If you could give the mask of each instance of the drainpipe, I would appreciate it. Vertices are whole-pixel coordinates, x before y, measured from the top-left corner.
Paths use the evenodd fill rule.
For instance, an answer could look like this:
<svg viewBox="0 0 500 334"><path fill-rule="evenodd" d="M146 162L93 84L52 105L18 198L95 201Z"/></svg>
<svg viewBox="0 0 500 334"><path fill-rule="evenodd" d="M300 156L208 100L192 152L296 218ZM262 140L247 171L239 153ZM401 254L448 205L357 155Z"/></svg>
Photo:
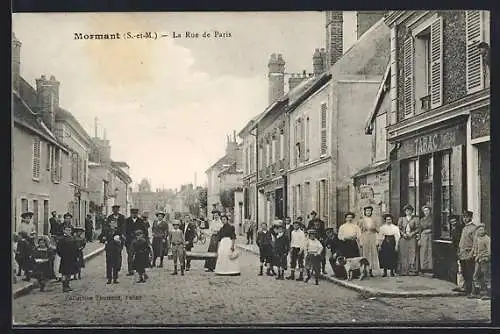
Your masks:
<svg viewBox="0 0 500 334"><path fill-rule="evenodd" d="M259 151L258 138L259 140L258 131L258 126L255 128L256 132L255 134L251 133L249 134L255 137L255 150L256 164L255 169L256 167L255 196L255 227L256 231L258 230L259 224L259 198L257 185L259 178ZM253 234L256 235L256 233Z"/></svg>

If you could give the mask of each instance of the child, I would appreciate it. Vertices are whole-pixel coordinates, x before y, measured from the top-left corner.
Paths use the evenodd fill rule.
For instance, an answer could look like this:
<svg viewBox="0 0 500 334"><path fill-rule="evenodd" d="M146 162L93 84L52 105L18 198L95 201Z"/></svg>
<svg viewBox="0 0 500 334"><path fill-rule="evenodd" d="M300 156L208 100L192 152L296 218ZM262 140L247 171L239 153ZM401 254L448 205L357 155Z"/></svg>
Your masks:
<svg viewBox="0 0 500 334"><path fill-rule="evenodd" d="M278 276L275 278L278 280L284 280L284 272L287 268L287 257L289 252L290 244L289 240L284 231L283 224L276 225L277 236L276 234L274 253L276 261L276 265L278 268Z"/></svg>
<svg viewBox="0 0 500 334"><path fill-rule="evenodd" d="M52 270L50 266L52 262L55 255L55 251L50 245L50 240L45 236L38 238L38 245L34 252L34 258L35 262L34 275L37 278L41 292L43 292L48 278L51 276Z"/></svg>
<svg viewBox="0 0 500 334"><path fill-rule="evenodd" d="M267 268L267 272L265 273L269 276L272 276L271 270L272 258L272 237L271 233L267 228L267 223L261 223L261 230L257 233L256 243L259 248L260 265L260 269L259 276L263 276L263 268L264 264Z"/></svg>
<svg viewBox="0 0 500 334"><path fill-rule="evenodd" d="M478 298L482 295L482 299L491 299L491 258L491 242L490 238L486 233L484 224L479 224L476 231L473 244L473 252L472 252L475 262L475 269L473 277L473 290L470 298Z"/></svg>
<svg viewBox="0 0 500 334"><path fill-rule="evenodd" d="M33 250L32 243L29 237L27 232L23 231L19 231L19 237L17 245L17 261L19 265L19 269L18 276L21 276L21 270L24 271L25 277L22 279L29 282L31 280L32 260L33 260L32 255Z"/></svg>
<svg viewBox="0 0 500 334"><path fill-rule="evenodd" d="M338 254L338 239L333 228L328 228L325 230L326 238L324 244L327 249L329 249L329 262L333 272L332 276L336 276L336 262Z"/></svg>
<svg viewBox="0 0 500 334"><path fill-rule="evenodd" d="M71 275L77 274L79 270L78 257L79 259L79 249L76 241L74 237L72 237L72 226L65 226L63 230L64 235L62 239L60 239L57 245L57 253L61 258L59 272L63 275L62 282L63 292L68 292L72 290L69 284Z"/></svg>
<svg viewBox="0 0 500 334"><path fill-rule="evenodd" d="M20 265L19 267L18 256L17 246L18 244L18 235L14 234L12 238L12 267L13 279L13 283L17 283L17 276L21 276Z"/></svg>
<svg viewBox="0 0 500 334"><path fill-rule="evenodd" d="M179 260L181 271L181 275L184 275L184 269L185 251L184 247L185 243L184 234L179 228L179 221L175 220L173 223L173 229L170 233L170 245L172 250L172 254L174 265L174 271L171 275L177 275L177 263Z"/></svg>
<svg viewBox="0 0 500 334"><path fill-rule="evenodd" d="M145 238L144 232L141 230L136 230L135 233L136 238L132 242L132 247L134 256L133 261L134 267L139 275L139 279L136 283L144 283L147 277L145 273L146 269L149 263L149 246L148 242Z"/></svg>
<svg viewBox="0 0 500 334"><path fill-rule="evenodd" d="M304 258L304 254L305 246L307 239L304 232L300 228L300 224L297 220L293 224L293 229L290 234L291 234L290 246L291 250L291 271L290 275L285 279L291 280L295 280L295 271L297 264L300 272L299 276L296 281L303 281Z"/></svg>
<svg viewBox="0 0 500 334"><path fill-rule="evenodd" d="M321 255L323 247L320 241L316 239L316 231L315 229L308 230L309 239L307 242L305 250L306 256L306 262L307 276L304 282L308 282L311 277L311 268L314 273L315 277L315 284L318 285L319 283L319 278L321 267Z"/></svg>
<svg viewBox="0 0 500 334"><path fill-rule="evenodd" d="M81 280L81 269L85 267L83 249L85 248L86 244L85 231L83 228L79 227L75 227L73 230L73 235L78 248L78 261L77 259L79 270L78 268L77 278Z"/></svg>

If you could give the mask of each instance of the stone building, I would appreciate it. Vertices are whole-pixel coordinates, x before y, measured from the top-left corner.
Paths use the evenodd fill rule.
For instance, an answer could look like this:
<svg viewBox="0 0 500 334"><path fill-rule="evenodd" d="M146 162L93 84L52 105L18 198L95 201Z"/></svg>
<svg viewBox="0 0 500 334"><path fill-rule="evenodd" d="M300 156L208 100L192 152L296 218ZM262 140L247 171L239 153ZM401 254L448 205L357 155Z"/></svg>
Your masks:
<svg viewBox="0 0 500 334"><path fill-rule="evenodd" d="M476 10L470 11L448 11L391 11L385 20L391 32L391 105L387 138L396 146L390 156L391 211L395 215L401 215L402 205L408 203L414 206L420 215L422 205L431 205L433 217L433 266L435 275L448 280L456 281L456 254L451 245L449 215L461 215L464 209L474 211L474 222L484 222L488 231L491 227L490 203L490 107L489 68L490 25L489 12Z"/></svg>

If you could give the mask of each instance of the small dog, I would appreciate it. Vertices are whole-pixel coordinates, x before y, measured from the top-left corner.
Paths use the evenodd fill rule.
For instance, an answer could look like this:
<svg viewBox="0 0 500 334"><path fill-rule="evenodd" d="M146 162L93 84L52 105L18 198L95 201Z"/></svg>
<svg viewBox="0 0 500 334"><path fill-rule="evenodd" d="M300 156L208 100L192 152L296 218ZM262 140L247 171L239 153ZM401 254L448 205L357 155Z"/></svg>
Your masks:
<svg viewBox="0 0 500 334"><path fill-rule="evenodd" d="M368 276L368 272L369 262L366 258L362 257L348 258L347 259L343 256L339 256L337 259L337 263L339 266L343 266L347 274L347 280L350 281L352 280L353 274L354 271L359 270L361 274L359 280L362 280Z"/></svg>

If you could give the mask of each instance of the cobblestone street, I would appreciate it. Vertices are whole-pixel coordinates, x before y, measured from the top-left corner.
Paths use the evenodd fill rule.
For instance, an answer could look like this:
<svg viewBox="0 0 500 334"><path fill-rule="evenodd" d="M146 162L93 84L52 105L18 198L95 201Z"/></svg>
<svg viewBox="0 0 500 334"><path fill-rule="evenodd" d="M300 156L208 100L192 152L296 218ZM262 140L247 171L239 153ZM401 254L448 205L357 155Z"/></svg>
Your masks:
<svg viewBox="0 0 500 334"><path fill-rule="evenodd" d="M50 283L46 292L34 291L13 301L14 324L63 325L90 324L95 325L126 324L215 324L229 323L248 324L263 323L272 324L315 323L418 322L475 320L484 321L490 318L490 301L469 300L461 297L439 298L385 298L367 299L355 292L325 281L320 282L320 286L290 281L278 281L273 278L257 275L257 256L243 251L240 260L242 275L238 277L221 277L203 271L203 261L193 261L192 270L184 276L171 276L172 261L164 268L156 268L149 271L150 280L145 284L135 284L136 279L121 275L119 284L106 285L104 255L100 255L88 263L81 281L72 281L73 293L62 294L60 284ZM193 250L205 250L206 244ZM126 256L124 252L123 262L126 268Z"/></svg>

